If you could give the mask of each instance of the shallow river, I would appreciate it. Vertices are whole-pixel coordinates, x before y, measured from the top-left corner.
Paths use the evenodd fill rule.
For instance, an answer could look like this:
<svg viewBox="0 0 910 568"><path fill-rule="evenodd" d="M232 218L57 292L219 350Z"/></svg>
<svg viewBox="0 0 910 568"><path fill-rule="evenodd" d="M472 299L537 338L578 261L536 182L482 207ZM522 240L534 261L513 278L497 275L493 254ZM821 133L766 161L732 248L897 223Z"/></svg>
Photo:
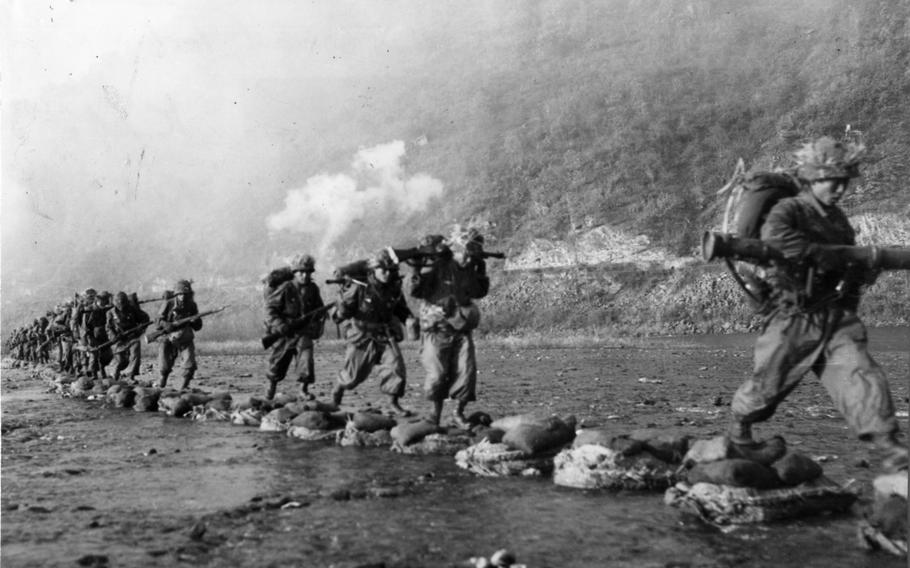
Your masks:
<svg viewBox="0 0 910 568"><path fill-rule="evenodd" d="M341 448L222 423L201 423L155 414L103 408L96 402L58 398L21 370L3 370L2 566L164 566L178 563L217 566L467 566L467 559L507 547L528 567L757 567L904 566L904 561L858 548L855 517L825 517L721 532L662 504L662 494L583 491L557 487L548 480L517 478L481 478L457 468L452 457L402 456L383 449ZM619 420L630 427L659 426L708 436L722 430L723 410L711 404L716 395L729 396L747 371L751 335L707 338L662 339L636 348L549 349L481 347L481 402L495 417L539 408L576 415L590 423ZM818 384L801 386L779 427L788 439L810 454L833 453L828 474L839 482L869 483L873 469L854 465L861 458L875 458L846 432L843 420L827 411L831 404ZM253 393L261 388L262 357L201 357L201 388L226 388ZM899 409L906 417L909 332L903 329L873 331L872 346L893 379ZM339 364L341 350L324 348L316 368ZM351 399L352 404L374 400L375 384L368 382ZM416 350L410 345L405 352L409 367L416 370ZM419 394L407 395L416 407ZM662 384L638 380L650 376Z"/></svg>

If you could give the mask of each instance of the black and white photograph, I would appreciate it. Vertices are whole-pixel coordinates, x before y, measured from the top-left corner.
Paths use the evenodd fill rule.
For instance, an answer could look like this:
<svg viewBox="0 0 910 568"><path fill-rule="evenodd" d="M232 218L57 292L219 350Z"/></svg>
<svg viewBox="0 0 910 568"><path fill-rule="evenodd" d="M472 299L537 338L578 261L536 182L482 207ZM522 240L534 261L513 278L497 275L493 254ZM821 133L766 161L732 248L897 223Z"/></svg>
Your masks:
<svg viewBox="0 0 910 568"><path fill-rule="evenodd" d="M908 420L910 381L910 4L906 0L46 0L5 0L0 5L0 558L3 567L626 568L902 568L908 563Z"/></svg>

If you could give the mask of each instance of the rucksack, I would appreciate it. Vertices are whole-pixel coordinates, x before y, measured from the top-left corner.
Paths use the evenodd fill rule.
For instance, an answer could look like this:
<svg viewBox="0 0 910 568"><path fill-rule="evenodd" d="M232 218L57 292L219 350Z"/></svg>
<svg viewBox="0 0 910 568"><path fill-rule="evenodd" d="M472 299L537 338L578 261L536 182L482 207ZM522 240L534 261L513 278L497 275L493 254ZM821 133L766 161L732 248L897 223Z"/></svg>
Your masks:
<svg viewBox="0 0 910 568"><path fill-rule="evenodd" d="M797 178L787 173L760 171L745 172L744 163L739 159L733 178L718 194L731 190L726 204L723 221L722 232L749 239L760 239L761 228L774 205L782 199L795 196L801 191L801 185ZM764 267L748 261L725 259L726 264L737 282L757 308L761 308L766 302L770 289L764 277Z"/></svg>
<svg viewBox="0 0 910 568"><path fill-rule="evenodd" d="M270 271L262 280L264 287L264 296L266 299L270 297L273 292L282 284L293 279L295 277L291 267L285 266Z"/></svg>

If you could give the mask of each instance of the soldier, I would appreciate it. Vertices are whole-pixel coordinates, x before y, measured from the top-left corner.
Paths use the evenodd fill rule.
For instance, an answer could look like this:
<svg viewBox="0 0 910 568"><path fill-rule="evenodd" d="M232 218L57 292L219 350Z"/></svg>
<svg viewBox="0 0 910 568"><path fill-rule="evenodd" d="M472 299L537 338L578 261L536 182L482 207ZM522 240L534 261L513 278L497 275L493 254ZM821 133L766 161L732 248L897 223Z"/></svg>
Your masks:
<svg viewBox="0 0 910 568"><path fill-rule="evenodd" d="M487 295L490 286L482 254L483 237L474 230L468 235L464 251L455 254L440 236L432 235L425 238L420 248L434 248L437 254L428 265L415 271L412 276L411 296L419 299L419 312L421 335L421 361L426 372L424 388L427 397L434 405L432 420L438 426L445 398L457 400L454 416L455 424L462 428L470 427L463 412L467 404L476 399L476 358L472 332L480 321L480 312L473 300Z"/></svg>
<svg viewBox="0 0 910 568"><path fill-rule="evenodd" d="M753 440L751 425L768 419L810 369L819 377L850 426L860 439L874 442L885 454L884 469L895 470L907 467L907 449L897 441L898 427L889 386L883 371L868 353L866 329L856 313L863 288L878 276L861 267L848 266L839 255L827 254L824 245L854 245L856 233L837 204L847 191L851 179L857 176L863 148L824 137L804 146L796 155L803 191L796 196L780 200L773 207L761 228L761 239L780 251L794 263L770 267L766 278L771 290L771 311L756 342L753 375L735 393L732 403L731 440L747 452L761 449L764 443Z"/></svg>
<svg viewBox="0 0 910 568"><path fill-rule="evenodd" d="M72 374L73 370L73 338L71 333L70 322L72 303L68 300L57 306L51 326L52 333L58 338L58 362L62 373Z"/></svg>
<svg viewBox="0 0 910 568"><path fill-rule="evenodd" d="M390 276L398 267L385 249L368 260L368 274L366 282L351 281L345 285L337 302L334 318L339 322L344 322L346 346L345 360L332 393L334 404L341 405L345 390L352 390L367 379L374 367L378 367L381 391L389 396L391 406L395 412L401 415L411 414L400 406L399 398L405 393L406 379L406 367L397 343L402 340L402 322L412 316L401 291L401 283Z"/></svg>
<svg viewBox="0 0 910 568"><path fill-rule="evenodd" d="M149 316L132 304L127 294L121 291L116 294L113 304L113 308L107 312L106 327L108 336L116 342L112 348L114 360L113 380L120 381L121 373L125 371L126 379L132 382L139 373L141 358L141 350L140 339L144 330L137 327L149 321Z"/></svg>
<svg viewBox="0 0 910 568"><path fill-rule="evenodd" d="M172 322L198 314L199 310L194 300L194 293L189 280L179 280L175 286L173 294L165 293L166 302L162 307L156 323L168 334L161 339L158 357L159 388L165 388L169 376L178 358L181 358L182 374L183 380L181 390L188 389L197 367L195 356L194 336L203 326L202 318L198 318L178 326Z"/></svg>
<svg viewBox="0 0 910 568"><path fill-rule="evenodd" d="M314 367L314 341L323 334L325 311L300 319L305 315L324 307L318 286L312 280L316 260L310 255L301 255L291 266L293 278L282 283L268 293L266 300L267 327L269 332L283 334L272 345L267 376L269 383L266 397L270 400L274 397L278 382L282 381L292 367L303 398L314 399L308 388L315 382Z"/></svg>

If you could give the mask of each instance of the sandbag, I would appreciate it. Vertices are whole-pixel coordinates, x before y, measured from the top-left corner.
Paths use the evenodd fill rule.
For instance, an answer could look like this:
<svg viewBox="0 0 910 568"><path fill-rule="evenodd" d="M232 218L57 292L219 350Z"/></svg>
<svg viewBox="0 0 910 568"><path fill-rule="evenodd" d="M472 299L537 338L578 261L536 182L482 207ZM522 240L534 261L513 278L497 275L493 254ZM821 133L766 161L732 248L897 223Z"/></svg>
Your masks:
<svg viewBox="0 0 910 568"><path fill-rule="evenodd" d="M772 466L778 477L785 485L794 486L820 477L823 473L822 467L812 459L798 452L791 452L776 462Z"/></svg>
<svg viewBox="0 0 910 568"><path fill-rule="evenodd" d="M413 455L455 455L457 452L470 446L473 440L473 438L462 430L457 433L445 433L437 432L428 434L406 445L400 443L394 440L391 447L392 451L404 454Z"/></svg>
<svg viewBox="0 0 910 568"><path fill-rule="evenodd" d="M611 442L616 436L616 432L600 428L584 428L577 431L573 443L574 448L580 447L586 445L599 445L603 447L610 447Z"/></svg>
<svg viewBox="0 0 910 568"><path fill-rule="evenodd" d="M260 425L260 430L267 431L285 431L290 427L291 423L296 416L291 410L281 407L271 411L262 418Z"/></svg>
<svg viewBox="0 0 910 568"><path fill-rule="evenodd" d="M232 409L233 401L231 395L226 392L221 393L217 393L211 397L213 398L205 404L205 408L211 410L225 413L229 413Z"/></svg>
<svg viewBox="0 0 910 568"><path fill-rule="evenodd" d="M514 449L523 451L532 454L555 450L572 441L575 435L574 425L570 425L558 418L552 417L544 424L527 423L518 425L507 431L503 437L503 443Z"/></svg>
<svg viewBox="0 0 910 568"><path fill-rule="evenodd" d="M146 412L154 412L158 410L159 393L160 395L159 389L148 387L136 387L134 390L134 397L133 408L135 411Z"/></svg>
<svg viewBox="0 0 910 568"><path fill-rule="evenodd" d="M132 408L135 402L135 393L133 389L126 387L128 388L121 388L112 395L108 395L110 402L117 408Z"/></svg>
<svg viewBox="0 0 910 568"><path fill-rule="evenodd" d="M355 412L351 418L351 422L354 428L361 431L370 433L382 430L390 430L397 425L396 419L378 413L368 412Z"/></svg>
<svg viewBox="0 0 910 568"><path fill-rule="evenodd" d="M344 447L352 446L361 447L379 447L390 446L393 442L389 429L378 429L371 432L359 429L355 425L354 421L349 421L340 435L336 439L337 444Z"/></svg>
<svg viewBox="0 0 910 568"><path fill-rule="evenodd" d="M290 426L306 428L310 430L324 431L333 429L333 422L326 412L314 411L304 411L299 414L290 421Z"/></svg>
<svg viewBox="0 0 910 568"><path fill-rule="evenodd" d="M529 413L525 414L504 417L493 421L489 426L506 432L515 427L525 424L546 424L549 416L538 413Z"/></svg>
<svg viewBox="0 0 910 568"><path fill-rule="evenodd" d="M563 450L554 457L554 481L557 485L585 489L663 490L679 481L678 467L661 460L644 450L631 455L624 455L620 452L595 443Z"/></svg>
<svg viewBox="0 0 910 568"><path fill-rule="evenodd" d="M492 442L486 439L456 452L455 461L457 466L482 476L492 477L517 476L537 477L547 475L553 470L553 458L549 456L533 456L519 450L514 450L505 444Z"/></svg>
<svg viewBox="0 0 910 568"><path fill-rule="evenodd" d="M687 435L681 435L656 429L640 429L630 433L629 438L633 440L642 442L645 449L658 458L669 463L681 463L689 449L691 437Z"/></svg>
<svg viewBox="0 0 910 568"><path fill-rule="evenodd" d="M496 444L501 442L505 432L500 429L487 426L478 426L472 429L474 437L478 440L486 440L491 443Z"/></svg>
<svg viewBox="0 0 910 568"><path fill-rule="evenodd" d="M737 459L728 459L705 463L697 464L688 471L687 477L689 484L706 483L736 487L749 487L757 489L770 489L782 486L781 482L774 470L767 466L749 460Z"/></svg>
<svg viewBox="0 0 910 568"><path fill-rule="evenodd" d="M230 418L233 425L252 426L256 427L260 426L263 414L262 411L251 408L244 409L238 409L233 411Z"/></svg>
<svg viewBox="0 0 910 568"><path fill-rule="evenodd" d="M438 431L438 426L429 421L421 420L411 422L401 422L392 428L390 433L394 441L401 446L407 446L422 439L426 436L434 433Z"/></svg>
<svg viewBox="0 0 910 568"><path fill-rule="evenodd" d="M703 483L694 484L678 483L665 492L664 500L666 504L696 515L712 524L719 525L757 523L794 518L824 512L846 512L858 497L854 493L823 476L795 487L762 490L753 488Z"/></svg>

